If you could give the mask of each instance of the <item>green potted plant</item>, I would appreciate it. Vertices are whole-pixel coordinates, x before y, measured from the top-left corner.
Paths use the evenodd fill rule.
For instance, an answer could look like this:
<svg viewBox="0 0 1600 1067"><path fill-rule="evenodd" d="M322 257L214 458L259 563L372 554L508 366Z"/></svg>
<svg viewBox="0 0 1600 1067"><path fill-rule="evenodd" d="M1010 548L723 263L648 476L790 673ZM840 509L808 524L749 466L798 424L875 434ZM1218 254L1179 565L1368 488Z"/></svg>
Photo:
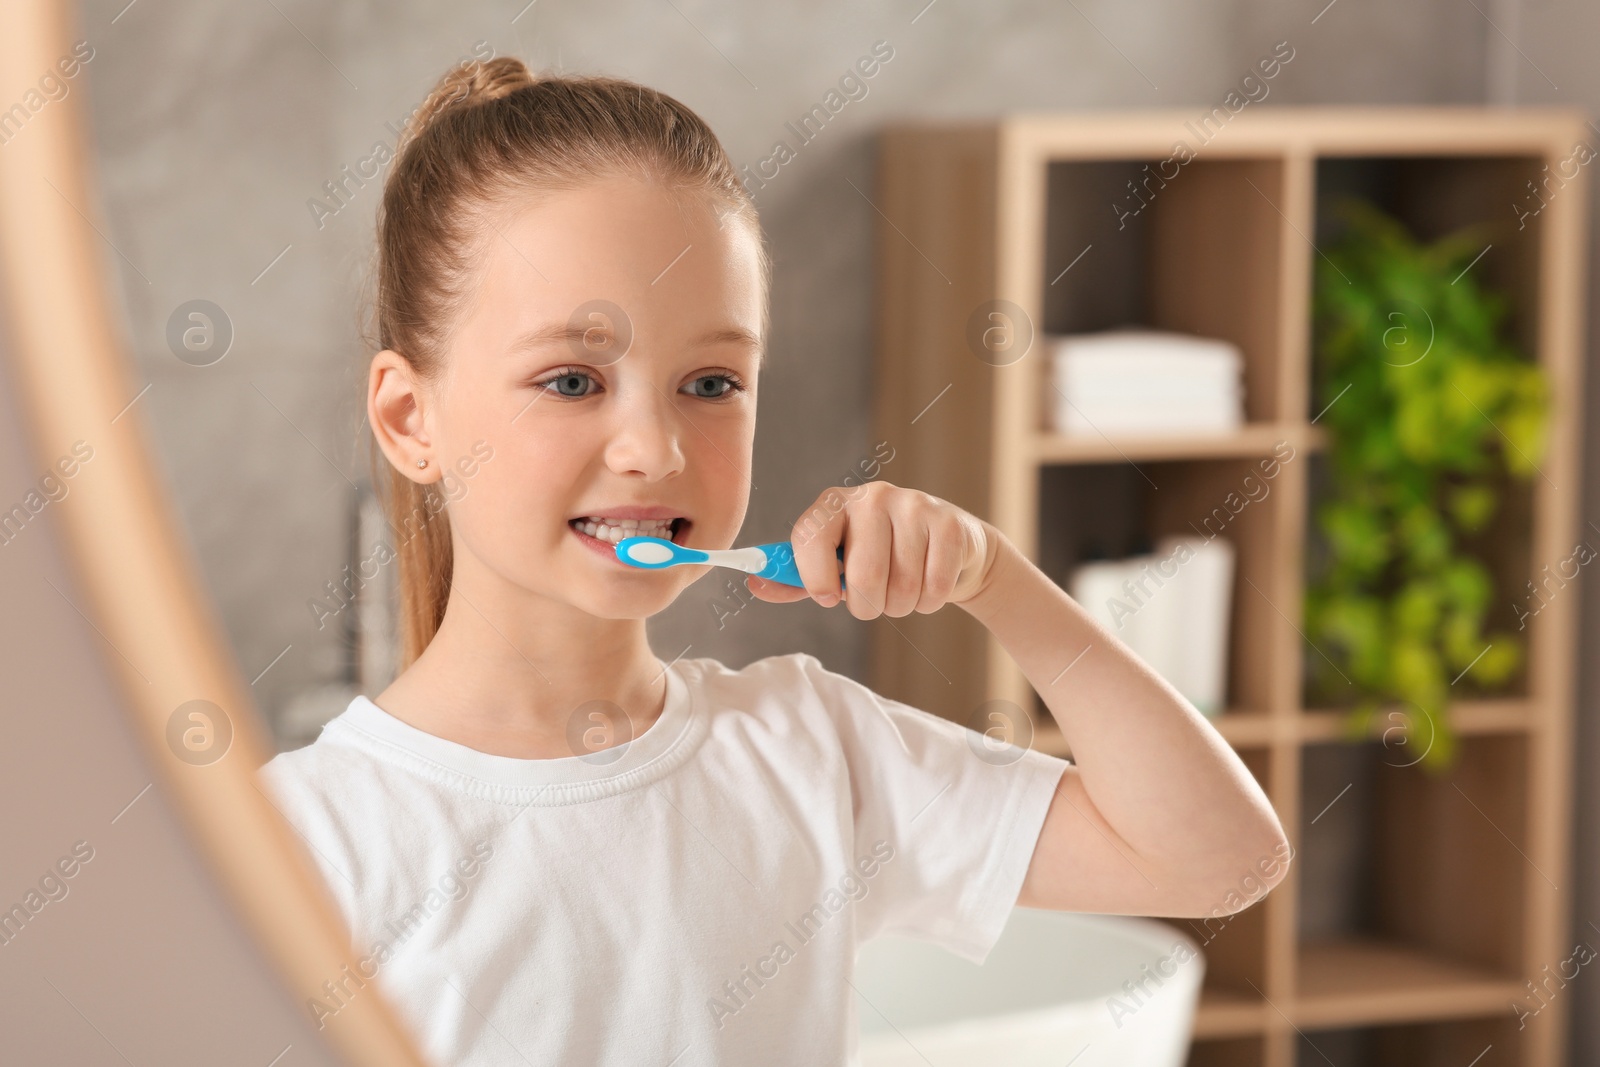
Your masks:
<svg viewBox="0 0 1600 1067"><path fill-rule="evenodd" d="M1488 242L1482 229L1468 227L1429 245L1416 241L1401 223L1362 201L1345 199L1336 208L1347 225L1318 261L1314 295L1318 422L1328 430L1330 488L1314 512L1326 548L1308 584L1305 611L1310 687L1333 698L1356 697L1345 723L1349 739L1368 737L1372 715L1385 705L1397 708L1397 737L1426 769L1438 774L1454 763L1457 742L1447 715L1452 687L1461 677L1487 689L1514 679L1525 657L1523 634L1512 630L1485 631L1494 579L1471 545L1501 509L1504 486L1535 475L1545 439L1549 390L1542 368L1522 356L1502 335L1506 298L1481 288L1469 268Z"/></svg>

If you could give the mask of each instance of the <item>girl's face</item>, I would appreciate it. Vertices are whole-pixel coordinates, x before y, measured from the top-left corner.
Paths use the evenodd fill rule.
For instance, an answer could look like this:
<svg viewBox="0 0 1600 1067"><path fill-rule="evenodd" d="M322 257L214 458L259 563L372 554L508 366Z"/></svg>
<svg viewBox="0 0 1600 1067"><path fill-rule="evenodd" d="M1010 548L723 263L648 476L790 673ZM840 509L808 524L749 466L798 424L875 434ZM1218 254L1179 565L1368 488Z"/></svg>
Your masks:
<svg viewBox="0 0 1600 1067"><path fill-rule="evenodd" d="M755 234L698 200L629 178L614 178L528 199L492 217L479 277L445 355L442 379L418 395L421 451L429 468L401 467L420 481L442 470L456 558L456 578L479 592L500 582L607 619L642 618L660 611L709 567L643 570L620 563L611 545L622 536L649 533L701 548L728 548L742 525L748 501L760 359L763 292ZM588 526L588 519L635 519L640 527L618 531Z"/></svg>

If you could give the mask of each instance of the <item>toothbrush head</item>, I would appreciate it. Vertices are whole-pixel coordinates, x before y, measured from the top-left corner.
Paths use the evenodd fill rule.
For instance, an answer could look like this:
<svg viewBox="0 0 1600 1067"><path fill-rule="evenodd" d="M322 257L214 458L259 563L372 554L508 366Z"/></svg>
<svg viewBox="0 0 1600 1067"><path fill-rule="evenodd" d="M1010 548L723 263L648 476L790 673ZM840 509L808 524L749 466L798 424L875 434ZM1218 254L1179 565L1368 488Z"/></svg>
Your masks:
<svg viewBox="0 0 1600 1067"><path fill-rule="evenodd" d="M623 562L642 569L661 569L679 563L704 562L704 553L682 547L667 539L647 536L632 536L621 539L615 546L616 555Z"/></svg>

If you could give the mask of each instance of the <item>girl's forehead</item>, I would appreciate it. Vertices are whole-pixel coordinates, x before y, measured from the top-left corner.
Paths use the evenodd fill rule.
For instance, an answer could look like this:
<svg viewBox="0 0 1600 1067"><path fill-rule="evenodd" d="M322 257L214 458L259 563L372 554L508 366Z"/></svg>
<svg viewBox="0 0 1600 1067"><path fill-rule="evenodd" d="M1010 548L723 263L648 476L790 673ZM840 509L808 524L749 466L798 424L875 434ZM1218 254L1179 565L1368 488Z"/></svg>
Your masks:
<svg viewBox="0 0 1600 1067"><path fill-rule="evenodd" d="M611 176L578 183L568 187L538 190L508 202L491 222L505 235L517 233L528 239L588 243L598 235L632 235L641 244L695 241L708 242L728 229L712 202L703 193L670 189L658 183L628 177Z"/></svg>
<svg viewBox="0 0 1600 1067"><path fill-rule="evenodd" d="M498 221L491 221L470 317L508 347L531 331L545 331L565 325L621 331L649 330L695 335L728 329L760 334L762 291L758 247L745 226L722 222L708 206L680 213L680 197L634 182L611 188L587 187L540 199Z"/></svg>
<svg viewBox="0 0 1600 1067"><path fill-rule="evenodd" d="M676 272L726 272L738 267L749 242L748 227L728 222L708 204L637 181L610 181L541 195L531 201L514 203L497 218L488 215L482 244L486 264L513 278L528 275L546 284L564 278L580 283L617 276L640 285L658 286Z"/></svg>

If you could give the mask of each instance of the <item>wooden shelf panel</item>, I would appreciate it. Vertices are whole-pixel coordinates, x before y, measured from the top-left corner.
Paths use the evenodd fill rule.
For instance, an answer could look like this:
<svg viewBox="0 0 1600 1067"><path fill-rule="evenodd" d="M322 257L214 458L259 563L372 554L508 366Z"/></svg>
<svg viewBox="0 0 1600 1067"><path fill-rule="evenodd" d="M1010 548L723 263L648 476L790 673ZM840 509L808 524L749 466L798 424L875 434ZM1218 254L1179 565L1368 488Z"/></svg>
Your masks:
<svg viewBox="0 0 1600 1067"><path fill-rule="evenodd" d="M1517 979L1398 944L1372 939L1346 939L1304 943L1299 948L1299 995L1291 1002L1274 1006L1248 988L1206 983L1201 993L1192 1035L1196 1041L1261 1034L1271 1027L1279 1009L1301 1030L1373 1026L1498 1015L1522 993Z"/></svg>
<svg viewBox="0 0 1600 1067"><path fill-rule="evenodd" d="M1235 746L1265 746L1283 734L1283 727L1293 725L1288 722L1280 722L1281 717L1275 717L1262 711L1228 711L1208 720L1229 743Z"/></svg>
<svg viewBox="0 0 1600 1067"><path fill-rule="evenodd" d="M1496 1015L1523 993L1517 979L1409 947L1375 939L1356 938L1303 943L1299 948L1299 993L1292 1003L1278 1005L1300 1030L1369 1026ZM1193 1032L1195 1041L1263 1033L1279 1017L1275 1008L1252 990L1208 983L1202 989Z"/></svg>
<svg viewBox="0 0 1600 1067"><path fill-rule="evenodd" d="M1299 1030L1347 1028L1489 1016L1504 1012L1508 1002L1515 1002L1522 992L1517 979L1398 944L1374 939L1343 939L1302 943L1299 949L1299 994L1292 1002L1275 1007L1250 989L1207 982L1202 989L1192 1034L1195 1041L1263 1034L1281 1009Z"/></svg>
<svg viewBox="0 0 1600 1067"><path fill-rule="evenodd" d="M1261 712L1227 712L1209 720L1234 747L1255 747L1269 744L1278 737L1292 733L1293 722ZM1055 722L1045 711L1035 728L1033 748L1051 755L1064 757L1069 750L1064 737Z"/></svg>
<svg viewBox="0 0 1600 1067"><path fill-rule="evenodd" d="M1193 1029L1194 1040L1253 1035L1262 1033L1268 1024L1267 1017L1272 1011L1269 1005L1253 991L1247 988L1215 984L1210 981L1209 976L1202 988Z"/></svg>
<svg viewBox="0 0 1600 1067"><path fill-rule="evenodd" d="M1301 1030L1467 1017L1504 1013L1523 991L1517 979L1399 944L1372 939L1356 938L1301 943L1298 950L1298 994L1287 1012Z"/></svg>
<svg viewBox="0 0 1600 1067"><path fill-rule="evenodd" d="M1459 701L1450 706L1448 713L1453 731L1460 736L1522 732L1533 728L1540 721L1535 703L1525 699ZM1336 709L1318 709L1303 711L1299 718L1299 737L1307 743L1334 741L1344 737L1345 711ZM1373 715L1368 736L1378 740L1397 720L1389 719L1389 709L1381 709Z"/></svg>
<svg viewBox="0 0 1600 1067"><path fill-rule="evenodd" d="M1269 456L1278 442L1287 441L1298 449L1316 450L1326 447L1327 435L1321 428L1292 423L1257 423L1246 425L1232 433L1144 435L1139 436L1038 434L1034 436L1032 448L1036 463L1043 465L1094 464L1127 461L1155 462Z"/></svg>
<svg viewBox="0 0 1600 1067"><path fill-rule="evenodd" d="M1264 747L1279 741L1313 744L1343 741L1345 711L1336 709L1315 709L1282 715L1252 710L1230 710L1208 720L1231 745L1237 747ZM1540 721L1536 703L1523 698L1456 702L1450 709L1452 727L1458 736L1514 734L1535 730ZM1047 754L1064 757L1070 751L1063 736L1046 709L1039 708L1033 747ZM1372 719L1367 737L1377 741L1393 724L1382 709Z"/></svg>
<svg viewBox="0 0 1600 1067"><path fill-rule="evenodd" d="M1229 124L1227 136L1205 146L1209 158L1273 158L1294 151L1320 156L1377 155L1430 155L1453 156L1548 153L1558 159L1569 153L1575 140L1586 136L1583 113L1572 108L1518 107L1491 114L1476 106L1340 106L1300 105L1253 110ZM1195 117L1182 109L1122 109L1099 112L1018 112L1003 120L1008 134L1038 158L1050 160L1161 158L1170 154L1171 131L1180 130Z"/></svg>

